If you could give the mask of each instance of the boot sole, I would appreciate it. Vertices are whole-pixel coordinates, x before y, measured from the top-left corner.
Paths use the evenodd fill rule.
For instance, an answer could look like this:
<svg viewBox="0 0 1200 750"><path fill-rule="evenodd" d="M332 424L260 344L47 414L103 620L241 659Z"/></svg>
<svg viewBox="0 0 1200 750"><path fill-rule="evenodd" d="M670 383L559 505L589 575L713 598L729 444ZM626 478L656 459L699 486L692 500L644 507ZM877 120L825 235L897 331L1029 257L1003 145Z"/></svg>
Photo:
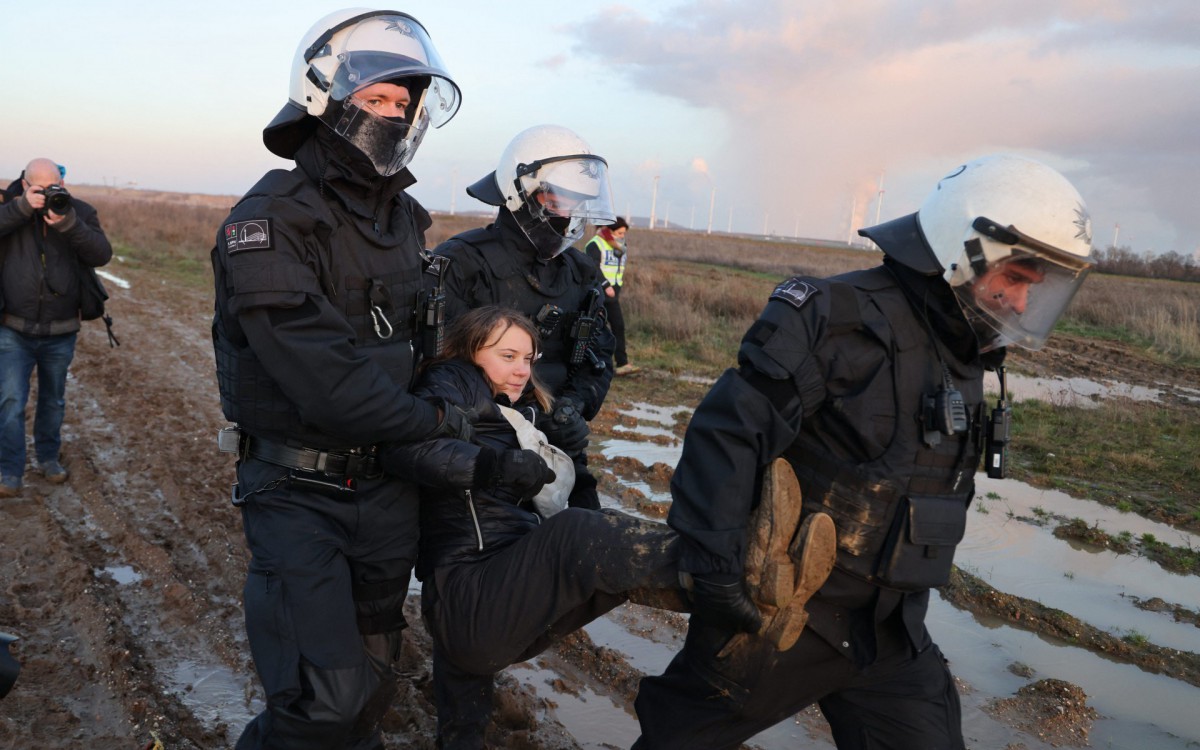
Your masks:
<svg viewBox="0 0 1200 750"><path fill-rule="evenodd" d="M836 555L836 529L831 518L823 513L811 513L801 525L802 493L790 464L785 459L776 459L764 471L761 501L751 520L750 540L746 552L745 576L752 597L762 613L764 624L758 635L781 651L793 647L807 623L806 603L824 583L832 570ZM725 656L749 638L748 634L738 634L717 655Z"/></svg>
<svg viewBox="0 0 1200 750"><path fill-rule="evenodd" d="M830 516L824 513L812 513L804 520L789 553L798 571L792 598L764 629L764 637L780 651L785 651L794 646L807 623L808 613L805 608L808 601L825 583L832 571L836 560L837 537L835 524Z"/></svg>

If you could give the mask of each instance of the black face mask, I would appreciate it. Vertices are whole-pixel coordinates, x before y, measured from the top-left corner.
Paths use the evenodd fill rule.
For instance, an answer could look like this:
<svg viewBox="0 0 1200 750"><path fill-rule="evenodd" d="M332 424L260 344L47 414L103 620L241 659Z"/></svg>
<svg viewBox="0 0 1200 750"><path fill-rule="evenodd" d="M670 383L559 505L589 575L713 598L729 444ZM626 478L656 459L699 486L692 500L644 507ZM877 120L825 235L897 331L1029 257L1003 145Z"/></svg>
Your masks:
<svg viewBox="0 0 1200 750"><path fill-rule="evenodd" d="M570 218L555 217L546 219L534 216L527 205L524 204L512 214L517 224L536 249L538 258L545 261L550 260L562 253L573 241L563 236L570 226Z"/></svg>
<svg viewBox="0 0 1200 750"><path fill-rule="evenodd" d="M548 217L545 220L555 232L564 238L569 230L571 221L570 217Z"/></svg>

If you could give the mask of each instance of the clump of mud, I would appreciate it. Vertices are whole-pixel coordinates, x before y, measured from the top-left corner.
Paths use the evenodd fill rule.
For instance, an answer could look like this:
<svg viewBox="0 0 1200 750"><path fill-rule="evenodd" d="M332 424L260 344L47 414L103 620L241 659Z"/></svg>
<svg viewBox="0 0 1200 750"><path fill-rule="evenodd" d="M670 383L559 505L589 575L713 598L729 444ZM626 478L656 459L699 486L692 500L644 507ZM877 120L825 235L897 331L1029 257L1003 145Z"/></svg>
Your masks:
<svg viewBox="0 0 1200 750"><path fill-rule="evenodd" d="M1083 690L1072 684L1058 679L1043 679L1020 688L1015 697L995 700L984 706L984 710L998 720L1033 735L1054 746L1086 747L1092 724L1099 715L1096 711L1087 705L1087 697Z"/></svg>

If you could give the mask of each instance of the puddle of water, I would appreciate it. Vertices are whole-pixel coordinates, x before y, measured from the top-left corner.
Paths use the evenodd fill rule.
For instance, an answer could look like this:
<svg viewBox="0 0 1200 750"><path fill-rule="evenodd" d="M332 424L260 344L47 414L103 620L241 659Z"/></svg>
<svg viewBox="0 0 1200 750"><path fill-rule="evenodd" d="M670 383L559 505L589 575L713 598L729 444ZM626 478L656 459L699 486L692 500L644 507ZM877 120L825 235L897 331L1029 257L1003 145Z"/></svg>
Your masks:
<svg viewBox="0 0 1200 750"><path fill-rule="evenodd" d="M633 417L641 421L653 421L668 426L673 426L676 422L676 415L682 413L690 414L695 410L685 406L659 406L643 402L634 402L630 410L621 410L621 414Z"/></svg>
<svg viewBox="0 0 1200 750"><path fill-rule="evenodd" d="M1131 385L1115 381L1100 382L1084 378L1046 378L1025 376L1015 373L1008 373L1006 379L1009 392L1013 401L1036 399L1063 406L1095 408L1099 399L1118 397L1141 401L1159 401L1163 393L1162 389Z"/></svg>
<svg viewBox="0 0 1200 750"><path fill-rule="evenodd" d="M628 457L639 461L648 467L656 463L663 463L675 468L681 454L682 444L663 446L644 441L617 439L612 439L599 442L593 449L599 450L606 459L617 457Z"/></svg>
<svg viewBox="0 0 1200 750"><path fill-rule="evenodd" d="M1057 678L1079 685L1088 696L1088 704L1106 718L1095 723L1090 739L1092 747L1126 750L1194 748L1200 740L1200 722L1196 715L1196 706L1200 706L1200 689L1165 676L1147 673L1134 666L1117 662L1079 648L1071 647L1007 625L992 618L977 618L944 602L935 592L926 621L931 634L950 662L954 674L969 683L982 700L1012 696L1022 686L1038 679ZM1013 662L1025 663L1036 671L1032 678L1021 678L1006 669Z"/></svg>
<svg viewBox="0 0 1200 750"><path fill-rule="evenodd" d="M265 707L260 702L253 702L249 706L246 698L252 688L247 682L255 677L251 674L238 674L221 665L207 664L189 660L184 660L174 665L163 669L162 673L170 685L179 695L180 701L202 722L211 729L224 729L231 746L235 742L243 727Z"/></svg>
<svg viewBox="0 0 1200 750"><path fill-rule="evenodd" d="M978 575L999 590L1029 598L1064 611L1096 627L1121 636L1135 629L1156 645L1190 651L1200 650L1200 635L1192 624L1175 622L1169 615L1137 609L1129 596L1145 599L1159 597L1171 603L1193 606L1200 601L1200 577L1172 574L1147 559L1105 550L1080 549L1052 536L1053 522L1041 527L1008 515L1010 511L1018 516L1032 516L1032 507L1039 506L1056 513L1064 509L1047 501L1043 492L1017 482L995 482L1002 500L977 499L975 509L987 507L988 513L970 512L966 537L955 555L956 564ZM1121 523L1143 528L1161 526L1135 516L1127 517L1099 506L1101 510L1089 509L1092 515L1101 518L1100 526L1107 529Z"/></svg>
<svg viewBox="0 0 1200 750"><path fill-rule="evenodd" d="M107 566L94 572L97 577L105 575L111 576L118 585L125 585L140 582L143 577L131 566L124 565L120 566Z"/></svg>
<svg viewBox="0 0 1200 750"><path fill-rule="evenodd" d="M975 478L977 490L976 502L983 501L989 505L996 502L988 497L992 494L998 495L1001 502L1019 515L1033 515L1033 509L1039 507L1049 513L1063 516L1069 519L1080 518L1090 525L1098 523L1101 528L1112 535L1126 530L1137 538L1147 533L1152 534L1159 540L1176 546L1200 547L1200 535L1190 533L1165 524L1152 521L1133 513L1126 513L1093 501L1075 498L1061 491L1040 489L1011 479L1000 480L988 478L985 473L978 473Z"/></svg>
<svg viewBox="0 0 1200 750"><path fill-rule="evenodd" d="M596 693L583 685L571 684L576 693L559 691L553 683L560 679L558 672L540 667L541 659L508 668L509 673L553 706L549 711L578 745L586 750L610 750L615 747L629 747L639 737L640 733L636 718L610 698Z"/></svg>
<svg viewBox="0 0 1200 750"><path fill-rule="evenodd" d="M673 500L670 491L661 491L653 489L649 484L641 481L634 481L632 482L627 482L628 485L639 490L648 500L661 503L669 503Z"/></svg>

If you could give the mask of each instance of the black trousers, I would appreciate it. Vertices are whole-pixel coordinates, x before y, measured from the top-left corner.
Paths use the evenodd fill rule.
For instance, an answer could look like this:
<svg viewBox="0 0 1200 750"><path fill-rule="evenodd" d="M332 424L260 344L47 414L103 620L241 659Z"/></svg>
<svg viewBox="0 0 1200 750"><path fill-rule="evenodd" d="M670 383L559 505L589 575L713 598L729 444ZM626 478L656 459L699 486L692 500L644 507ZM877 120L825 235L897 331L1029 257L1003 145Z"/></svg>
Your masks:
<svg viewBox="0 0 1200 750"><path fill-rule="evenodd" d="M745 646L719 659L716 655L729 639L730 633L693 622L684 647L661 676L643 678L635 704L642 732L634 750L661 750L665 748L735 748L756 734L816 702L830 725L838 750L963 750L961 708L954 682L940 652L934 644L914 655L905 637L893 637L872 666L859 668L821 637L807 628L794 648L780 654L759 639L748 640Z"/></svg>
<svg viewBox="0 0 1200 750"><path fill-rule="evenodd" d="M568 507L516 542L485 560L445 566L436 570L423 591L424 616L434 641L434 683L438 712L439 747L480 749L491 712L494 673L505 667L532 658L558 640L628 600L630 591L641 589L679 590L677 567L680 543L677 534L664 524L643 521L613 510L593 511Z"/></svg>
<svg viewBox="0 0 1200 750"><path fill-rule="evenodd" d="M614 354L614 360L615 366L620 367L628 364L625 336L625 323L620 303L621 286L613 286L615 294L612 298L605 295L604 304L607 316L608 324L614 335L616 342Z"/></svg>
<svg viewBox="0 0 1200 750"><path fill-rule="evenodd" d="M288 469L247 458L238 467L244 531L252 556L244 591L247 636L257 671L267 697L267 708L246 726L236 746L237 750L327 750L332 749L375 750L383 747L377 726L394 698L404 619L402 609L417 549L418 505L415 491L410 484L392 479L361 481L353 499L336 499L325 494L288 487Z"/></svg>

